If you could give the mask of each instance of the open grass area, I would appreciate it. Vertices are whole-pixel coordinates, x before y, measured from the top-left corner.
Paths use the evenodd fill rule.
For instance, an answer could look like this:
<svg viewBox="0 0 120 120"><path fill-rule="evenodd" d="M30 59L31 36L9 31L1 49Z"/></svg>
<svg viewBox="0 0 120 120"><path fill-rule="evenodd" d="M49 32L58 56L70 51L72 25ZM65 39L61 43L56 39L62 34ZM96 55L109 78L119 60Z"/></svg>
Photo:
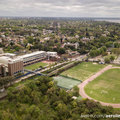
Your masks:
<svg viewBox="0 0 120 120"><path fill-rule="evenodd" d="M69 89L71 89L75 86L81 83L80 81L72 79L73 78L69 78L62 76L58 76L53 78L55 79L53 80L57 81L57 85L62 88Z"/></svg>
<svg viewBox="0 0 120 120"><path fill-rule="evenodd" d="M60 74L66 76L80 80L84 81L85 80L97 72L101 69L105 67L105 65L97 64L98 63L86 62L82 62L84 63L80 63L80 64L76 66L71 68L72 69L67 70Z"/></svg>
<svg viewBox="0 0 120 120"><path fill-rule="evenodd" d="M38 63L32 64L25 67L23 68L30 70L34 70L40 68L40 66L45 67L43 66L49 65L47 63L39 62Z"/></svg>
<svg viewBox="0 0 120 120"><path fill-rule="evenodd" d="M120 69L111 69L105 72L100 76L98 77L94 80L89 83L85 86L85 92L91 97L97 100L109 103L120 103Z"/></svg>

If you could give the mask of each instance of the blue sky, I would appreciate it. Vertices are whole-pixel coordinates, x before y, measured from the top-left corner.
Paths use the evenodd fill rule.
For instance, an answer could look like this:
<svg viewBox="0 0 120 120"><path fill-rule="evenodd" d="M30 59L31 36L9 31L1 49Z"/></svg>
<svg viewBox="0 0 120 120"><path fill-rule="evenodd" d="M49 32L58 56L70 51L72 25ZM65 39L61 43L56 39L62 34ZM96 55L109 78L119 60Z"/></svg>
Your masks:
<svg viewBox="0 0 120 120"><path fill-rule="evenodd" d="M120 0L0 0L0 16L32 16L49 17L120 17Z"/></svg>

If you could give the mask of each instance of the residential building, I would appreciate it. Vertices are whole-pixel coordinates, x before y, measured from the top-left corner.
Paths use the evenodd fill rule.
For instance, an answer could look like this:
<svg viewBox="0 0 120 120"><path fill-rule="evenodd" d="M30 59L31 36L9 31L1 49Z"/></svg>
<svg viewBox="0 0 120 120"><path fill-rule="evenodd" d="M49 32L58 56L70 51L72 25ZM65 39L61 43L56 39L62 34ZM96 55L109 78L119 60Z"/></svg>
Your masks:
<svg viewBox="0 0 120 120"><path fill-rule="evenodd" d="M72 46L76 48L74 49L78 49L79 45L79 43L78 42L74 43L66 42L68 43L64 43L62 47L68 46Z"/></svg>

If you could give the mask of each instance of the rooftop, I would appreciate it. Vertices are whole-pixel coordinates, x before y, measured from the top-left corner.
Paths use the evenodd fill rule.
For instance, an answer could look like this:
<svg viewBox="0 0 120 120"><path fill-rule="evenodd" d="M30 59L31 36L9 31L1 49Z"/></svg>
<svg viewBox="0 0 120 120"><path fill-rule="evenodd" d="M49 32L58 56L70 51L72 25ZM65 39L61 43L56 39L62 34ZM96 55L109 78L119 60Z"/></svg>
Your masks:
<svg viewBox="0 0 120 120"><path fill-rule="evenodd" d="M9 57L5 56L1 56L0 59L0 63L6 64L7 65L9 63L13 63L19 61L20 61L22 60L18 57L17 57L13 59Z"/></svg>
<svg viewBox="0 0 120 120"><path fill-rule="evenodd" d="M18 57L23 58L24 58L32 56L43 53L45 53L45 51L37 51L35 52L24 55Z"/></svg>

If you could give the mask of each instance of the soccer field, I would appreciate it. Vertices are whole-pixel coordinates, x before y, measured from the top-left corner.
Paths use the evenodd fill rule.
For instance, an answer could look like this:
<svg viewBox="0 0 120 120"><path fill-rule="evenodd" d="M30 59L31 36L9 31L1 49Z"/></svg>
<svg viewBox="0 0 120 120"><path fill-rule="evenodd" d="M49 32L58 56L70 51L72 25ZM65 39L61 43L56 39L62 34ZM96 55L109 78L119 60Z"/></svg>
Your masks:
<svg viewBox="0 0 120 120"><path fill-rule="evenodd" d="M98 64L96 63L89 62L85 62L81 63L78 65L67 70L60 74L66 76L80 80L84 81L85 80L97 72L101 69L105 67L105 65Z"/></svg>
<svg viewBox="0 0 120 120"><path fill-rule="evenodd" d="M97 100L108 103L120 103L120 69L116 69L118 68L114 69L111 69L103 73L102 75L98 77L94 80L89 83L85 86L85 92L91 97Z"/></svg>
<svg viewBox="0 0 120 120"><path fill-rule="evenodd" d="M58 76L53 78L55 79L53 80L57 81L57 85L62 88L69 89L71 89L75 86L81 83L82 82L71 78L69 78L62 76Z"/></svg>
<svg viewBox="0 0 120 120"><path fill-rule="evenodd" d="M38 63L32 64L25 67L23 68L30 70L34 70L40 68L40 66L45 67L43 66L49 65L47 63L39 62Z"/></svg>

